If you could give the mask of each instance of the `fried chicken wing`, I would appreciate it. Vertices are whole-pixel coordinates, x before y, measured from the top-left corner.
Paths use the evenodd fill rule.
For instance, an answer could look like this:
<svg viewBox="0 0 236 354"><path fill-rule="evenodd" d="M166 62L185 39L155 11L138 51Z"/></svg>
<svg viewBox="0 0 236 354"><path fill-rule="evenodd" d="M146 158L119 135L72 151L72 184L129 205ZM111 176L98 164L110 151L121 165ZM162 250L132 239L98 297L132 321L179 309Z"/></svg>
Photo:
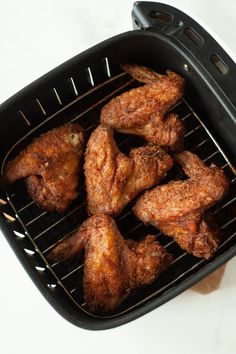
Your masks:
<svg viewBox="0 0 236 354"><path fill-rule="evenodd" d="M172 113L167 113L169 109L181 99L183 95L184 83L184 79L180 76L173 72L168 70L166 75L161 75L143 66L131 65L123 65L124 70L137 80L146 85L132 89L114 98L102 108L100 120L102 124L108 125L120 132L140 135L149 142L155 142L162 146L174 151L182 149L183 141L184 130L180 118L176 115Z"/></svg>
<svg viewBox="0 0 236 354"><path fill-rule="evenodd" d="M77 232L61 243L49 254L47 258L50 262L61 261L65 261L74 257L85 247L85 259L83 285L85 302L89 310L94 313L105 313L113 310L135 289L140 286L149 284L155 280L161 272L165 270L170 264L172 260L172 256L156 241L155 236L148 235L144 240L137 242L130 240L124 240L117 227L114 220L110 216L103 214L96 214L85 221Z"/></svg>
<svg viewBox="0 0 236 354"><path fill-rule="evenodd" d="M26 178L26 186L29 193L36 202L47 210L54 210L61 212L67 208L71 201L77 197L78 177L80 162L83 153L84 131L78 124L66 124L50 131L37 138L29 145L14 159L7 163L4 170L3 179L5 183L12 183L21 178Z"/></svg>
<svg viewBox="0 0 236 354"><path fill-rule="evenodd" d="M145 223L153 224L165 234L173 237L176 242L184 249L196 256L208 259L212 257L217 249L219 244L219 231L211 220L212 218L205 212L218 201L222 199L228 190L229 183L222 170L212 164L209 168L194 154L187 151L184 151L176 156L176 160L182 167L184 171L189 178L182 181L172 181L165 185L159 186L147 192L139 199L134 208L135 215Z"/></svg>
<svg viewBox="0 0 236 354"><path fill-rule="evenodd" d="M88 210L90 214L101 213L105 213L113 215L120 213L123 208L140 192L158 183L172 166L173 162L172 158L161 148L152 142L144 147L136 148L131 150L129 156L127 156L120 152L113 138L113 133L111 128L100 125L92 134L88 142L85 155L85 163L84 168L85 172L88 206Z"/></svg>

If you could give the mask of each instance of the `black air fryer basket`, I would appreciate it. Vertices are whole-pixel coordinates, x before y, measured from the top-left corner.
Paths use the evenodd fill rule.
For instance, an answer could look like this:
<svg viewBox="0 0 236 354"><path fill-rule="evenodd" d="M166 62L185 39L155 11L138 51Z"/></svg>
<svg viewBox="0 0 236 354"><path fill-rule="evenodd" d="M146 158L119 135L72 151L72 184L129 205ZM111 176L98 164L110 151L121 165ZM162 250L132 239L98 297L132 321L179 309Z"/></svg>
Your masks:
<svg viewBox="0 0 236 354"><path fill-rule="evenodd" d="M88 138L92 130L98 125L100 110L111 98L137 85L120 67L120 63L132 63L141 64L160 72L170 69L186 78L186 86L184 99L171 109L183 119L187 130L185 136L185 148L195 152L208 164L213 162L223 169L231 181L231 187L229 195L212 209L223 233L223 241L214 258L210 261L197 258L180 249L172 239L162 235L154 228L145 226L135 218L129 205L116 219L119 228L126 237L132 238L143 237L149 233L156 234L158 239L174 257L172 265L151 285L140 289L126 300L110 316L95 316L87 312L83 297L82 279L83 275L83 256L75 262L48 264L45 257L50 249L59 241L78 228L82 221L87 218L84 186L80 184L79 197L63 215L47 212L39 208L28 196L23 181L19 181L12 185L0 189L0 223L2 231L28 273L44 296L59 313L74 324L87 329L104 329L114 327L135 319L169 300L215 270L236 254L236 201L234 168L236 157L236 97L235 92L236 64L211 36L197 23L184 13L174 8L163 4L151 2L136 2L132 14L135 30L115 36L76 56L33 83L2 104L0 108L0 135L1 147L0 154L1 174L6 162L18 154L33 138L54 127L70 121L79 122L86 130ZM137 142L135 137L117 135L117 140L122 151L126 151Z"/></svg>

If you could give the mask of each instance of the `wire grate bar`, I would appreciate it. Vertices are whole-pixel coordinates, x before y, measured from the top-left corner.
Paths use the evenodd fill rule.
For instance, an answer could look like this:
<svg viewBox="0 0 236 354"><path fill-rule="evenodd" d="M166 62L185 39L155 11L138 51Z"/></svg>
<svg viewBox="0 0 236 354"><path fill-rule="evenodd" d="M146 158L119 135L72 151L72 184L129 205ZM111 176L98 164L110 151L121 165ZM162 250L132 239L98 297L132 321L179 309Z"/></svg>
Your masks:
<svg viewBox="0 0 236 354"><path fill-rule="evenodd" d="M202 161L206 162L207 161L216 155L220 153L218 150L216 151Z"/></svg>
<svg viewBox="0 0 236 354"><path fill-rule="evenodd" d="M235 221L236 221L236 215L235 217L231 219L225 224L221 227L221 230L225 229L226 227Z"/></svg>
<svg viewBox="0 0 236 354"><path fill-rule="evenodd" d="M35 204L35 200L34 202L33 200L27 204L23 207L18 210L18 213L22 212L24 210L29 207L33 204Z"/></svg>
<svg viewBox="0 0 236 354"><path fill-rule="evenodd" d="M203 141L196 145L195 145L193 149L195 150L201 147L203 146L201 145L204 145L207 141L208 143L209 139L204 139Z"/></svg>
<svg viewBox="0 0 236 354"><path fill-rule="evenodd" d="M181 119L183 122L185 120L191 116L192 116L192 113L191 112L189 113L182 118Z"/></svg>
<svg viewBox="0 0 236 354"><path fill-rule="evenodd" d="M123 89L127 87L132 83L135 81L132 79L130 80L121 86L117 89L113 91L106 96L101 99L84 111L71 120L71 122L73 122L85 115L85 114L89 112L93 109L94 109L109 98L113 96L115 94L119 92Z"/></svg>
<svg viewBox="0 0 236 354"><path fill-rule="evenodd" d="M199 129L203 127L199 124L199 125L190 131L185 134L184 136L185 138L197 131Z"/></svg>
<svg viewBox="0 0 236 354"><path fill-rule="evenodd" d="M235 237L236 237L236 233L235 231L232 235L227 238L227 240L226 240L219 246L218 251L223 247Z"/></svg>
<svg viewBox="0 0 236 354"><path fill-rule="evenodd" d="M169 111L171 112L172 111L177 107L181 105L183 102L181 99L180 101L179 101L174 105L171 107Z"/></svg>
<svg viewBox="0 0 236 354"><path fill-rule="evenodd" d="M232 198L231 200L224 204L219 208L212 213L213 215L218 213L218 212L227 207L235 201L236 201L236 197Z"/></svg>
<svg viewBox="0 0 236 354"><path fill-rule="evenodd" d="M36 236L35 235L34 240L36 240L44 234L49 231L54 227L61 223L63 221L70 216L80 209L85 205L86 205L85 200L84 202L79 205L79 206L75 208L69 213L65 216L60 219L49 227L47 228Z"/></svg>
<svg viewBox="0 0 236 354"><path fill-rule="evenodd" d="M77 271L84 267L84 264L82 264L80 265L67 274L62 277L61 278L62 282L64 280L73 274Z"/></svg>
<svg viewBox="0 0 236 354"><path fill-rule="evenodd" d="M25 224L27 227L32 224L32 223L36 221L42 217L47 214L47 211L45 211L43 212L36 217L31 220L27 223Z"/></svg>

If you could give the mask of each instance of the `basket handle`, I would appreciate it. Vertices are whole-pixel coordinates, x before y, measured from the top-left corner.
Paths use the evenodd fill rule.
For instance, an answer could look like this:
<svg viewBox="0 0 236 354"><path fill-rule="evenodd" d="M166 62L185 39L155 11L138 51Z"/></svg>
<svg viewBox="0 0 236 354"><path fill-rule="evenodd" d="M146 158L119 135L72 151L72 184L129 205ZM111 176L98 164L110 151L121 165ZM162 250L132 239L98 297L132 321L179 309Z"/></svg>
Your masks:
<svg viewBox="0 0 236 354"><path fill-rule="evenodd" d="M190 56L194 56L204 67L220 87L221 89L234 105L236 108L236 96L233 89L235 85L234 82L236 75L236 64L226 52L212 36L207 31L188 15L172 6L156 2L139 1L134 3L132 14L133 25L135 29L139 29L151 31L156 31L168 37L180 47L184 47L185 52L187 51Z"/></svg>

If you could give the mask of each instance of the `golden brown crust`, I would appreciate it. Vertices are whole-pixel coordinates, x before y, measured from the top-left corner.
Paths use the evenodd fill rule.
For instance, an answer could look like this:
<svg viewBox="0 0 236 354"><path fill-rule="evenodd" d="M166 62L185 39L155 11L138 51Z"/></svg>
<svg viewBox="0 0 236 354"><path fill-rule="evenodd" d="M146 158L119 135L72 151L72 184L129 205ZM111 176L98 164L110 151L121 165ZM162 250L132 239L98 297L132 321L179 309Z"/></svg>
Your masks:
<svg viewBox="0 0 236 354"><path fill-rule="evenodd" d="M173 159L160 147L154 143L150 143L143 147L132 149L129 154L129 157L133 163L133 169L127 181L124 192L123 197L126 201L129 201L136 197L138 193L155 185L159 183L166 175L168 171L172 168L173 164Z"/></svg>
<svg viewBox="0 0 236 354"><path fill-rule="evenodd" d="M165 234L173 237L180 247L190 253L197 257L208 259L212 258L218 247L220 243L220 231L216 228L214 224L207 219L206 215L195 214L193 213L186 217L176 219L175 221L165 222L158 222L155 226L159 229Z"/></svg>
<svg viewBox="0 0 236 354"><path fill-rule="evenodd" d="M126 156L119 151L113 138L113 134L111 129L100 125L93 132L87 144L85 156L84 173L85 171L88 208L90 214L105 212L111 214L116 214L119 210L122 201L121 201L128 178L132 171L132 161Z"/></svg>
<svg viewBox="0 0 236 354"><path fill-rule="evenodd" d="M229 183L222 170L213 165L207 167L195 154L185 151L176 156L176 160L182 165L185 172L190 178L183 181L172 181L165 185L159 186L141 196L134 208L135 215L145 223L149 223L155 226L161 230L166 234L172 236L180 246L196 256L208 259L213 256L219 244L219 231L210 226L204 213L218 201L222 199L228 190Z"/></svg>
<svg viewBox="0 0 236 354"><path fill-rule="evenodd" d="M142 136L148 141L154 141L161 146L167 147L172 150L176 150L182 147L183 137L183 127L180 119L175 115L173 120L173 115L165 117L166 112L177 102L183 97L184 79L173 72L167 70L167 75L160 75L147 68L140 66L135 66L124 65L123 68L131 75L138 80L147 83L144 86L133 89L114 98L102 108L100 120L102 124L108 125L114 129L124 133L136 134Z"/></svg>
<svg viewBox="0 0 236 354"><path fill-rule="evenodd" d="M77 197L78 176L80 161L83 152L84 132L82 128L77 124L66 124L50 131L37 138L29 145L14 159L6 164L3 176L5 183L12 183L21 178L26 178L26 185L29 193L36 202L48 210L56 210L60 212L64 211L68 206L71 201Z"/></svg>
<svg viewBox="0 0 236 354"><path fill-rule="evenodd" d="M83 287L86 304L89 310L94 313L102 313L109 312L115 309L123 299L129 295L134 289L142 285L149 284L155 280L159 274L169 266L172 260L172 256L156 241L155 237L148 235L142 242L137 242L130 240L124 240L117 227L114 220L110 216L103 214L96 214L85 221L77 232L69 238L57 246L47 257L50 261L66 260L77 255L84 246L85 248L85 261Z"/></svg>
<svg viewBox="0 0 236 354"><path fill-rule="evenodd" d="M144 147L132 149L128 157L120 152L113 138L113 134L111 129L100 124L92 134L88 142L85 155L84 172L85 170L88 207L89 214L100 213L106 213L113 215L120 213L123 208L140 192L145 189L149 188L157 183L165 176L167 172L172 166L173 160L165 151L155 144L149 144Z"/></svg>

